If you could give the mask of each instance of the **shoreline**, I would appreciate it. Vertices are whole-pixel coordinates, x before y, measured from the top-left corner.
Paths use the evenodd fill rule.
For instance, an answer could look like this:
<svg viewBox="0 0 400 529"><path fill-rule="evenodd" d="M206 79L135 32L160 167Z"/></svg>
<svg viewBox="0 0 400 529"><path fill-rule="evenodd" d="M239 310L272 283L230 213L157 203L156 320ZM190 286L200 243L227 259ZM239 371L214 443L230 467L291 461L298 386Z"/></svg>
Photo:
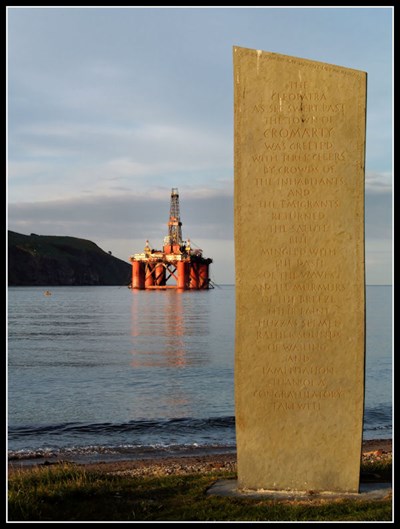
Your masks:
<svg viewBox="0 0 400 529"><path fill-rule="evenodd" d="M8 465L10 473L18 471L26 471L32 468L65 464L71 464L82 467L89 471L100 471L119 475L142 476L180 475L212 472L218 470L236 472L236 452L215 453L192 455L166 455L137 459L123 459L114 461L78 462L70 460L43 461L43 462L32 460L28 463L17 460L9 461ZM363 440L362 451L362 463L370 463L380 461L384 462L392 458L392 439Z"/></svg>

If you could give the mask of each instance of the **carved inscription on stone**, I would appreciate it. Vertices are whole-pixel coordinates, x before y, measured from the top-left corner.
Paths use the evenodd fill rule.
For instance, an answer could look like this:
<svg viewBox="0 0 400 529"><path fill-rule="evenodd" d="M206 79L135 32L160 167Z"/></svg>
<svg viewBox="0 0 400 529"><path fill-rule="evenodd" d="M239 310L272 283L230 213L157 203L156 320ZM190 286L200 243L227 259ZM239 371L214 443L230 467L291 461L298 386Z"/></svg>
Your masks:
<svg viewBox="0 0 400 529"><path fill-rule="evenodd" d="M363 72L255 50L234 48L235 118L235 241L237 305L235 375L239 483L246 488L310 488L322 490L357 490L362 427L364 360L364 260L363 211L366 76ZM347 463L344 477L333 470L335 445L344 443L350 456L342 454ZM311 456L316 466L310 471L303 462ZM285 458L274 453L283 442Z"/></svg>

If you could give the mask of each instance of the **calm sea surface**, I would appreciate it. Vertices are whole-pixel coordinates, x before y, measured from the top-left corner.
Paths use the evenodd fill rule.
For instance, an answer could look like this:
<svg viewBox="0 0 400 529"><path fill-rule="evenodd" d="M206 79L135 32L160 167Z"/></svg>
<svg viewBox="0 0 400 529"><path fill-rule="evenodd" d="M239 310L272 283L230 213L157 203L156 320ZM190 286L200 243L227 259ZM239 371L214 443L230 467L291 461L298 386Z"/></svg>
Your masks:
<svg viewBox="0 0 400 529"><path fill-rule="evenodd" d="M233 285L202 292L154 291L132 291L125 287L51 287L52 296L44 296L45 287L15 287L8 290L8 439L9 458L28 462L34 458L86 460L124 459L149 456L235 450L234 397L233 380L235 293ZM392 314L391 287L367 286L367 327L365 439L391 438L392 434Z"/></svg>

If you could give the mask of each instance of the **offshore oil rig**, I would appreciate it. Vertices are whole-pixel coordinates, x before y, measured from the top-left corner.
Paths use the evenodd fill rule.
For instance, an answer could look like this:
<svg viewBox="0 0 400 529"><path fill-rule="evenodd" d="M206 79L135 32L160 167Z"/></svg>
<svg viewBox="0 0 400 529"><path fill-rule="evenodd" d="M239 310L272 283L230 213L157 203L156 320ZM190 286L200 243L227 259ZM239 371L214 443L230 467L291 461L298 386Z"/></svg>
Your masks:
<svg viewBox="0 0 400 529"><path fill-rule="evenodd" d="M132 289L156 289L163 290L169 288L199 290L214 288L209 276L209 268L212 259L203 257L201 249L192 249L190 239L183 241L182 236L182 223L180 219L179 197L178 188L171 189L170 215L168 225L168 234L164 239L163 250L151 249L147 239L143 253L134 254L130 259L132 266Z"/></svg>

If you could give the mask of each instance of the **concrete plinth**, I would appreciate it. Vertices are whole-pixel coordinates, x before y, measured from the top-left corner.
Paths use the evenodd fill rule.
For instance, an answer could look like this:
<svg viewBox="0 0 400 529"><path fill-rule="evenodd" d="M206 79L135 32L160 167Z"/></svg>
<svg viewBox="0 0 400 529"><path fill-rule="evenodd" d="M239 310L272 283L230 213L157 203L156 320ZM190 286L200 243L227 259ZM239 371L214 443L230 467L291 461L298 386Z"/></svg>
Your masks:
<svg viewBox="0 0 400 529"><path fill-rule="evenodd" d="M219 480L215 483L207 490L207 494L212 495L226 497L236 497L246 499L261 499L279 501L294 501L337 500L341 500L345 499L361 501L381 500L389 496L392 492L392 487L391 483L360 483L360 493L347 492L326 492L304 491L294 491L256 490L238 490L238 481L233 479Z"/></svg>

